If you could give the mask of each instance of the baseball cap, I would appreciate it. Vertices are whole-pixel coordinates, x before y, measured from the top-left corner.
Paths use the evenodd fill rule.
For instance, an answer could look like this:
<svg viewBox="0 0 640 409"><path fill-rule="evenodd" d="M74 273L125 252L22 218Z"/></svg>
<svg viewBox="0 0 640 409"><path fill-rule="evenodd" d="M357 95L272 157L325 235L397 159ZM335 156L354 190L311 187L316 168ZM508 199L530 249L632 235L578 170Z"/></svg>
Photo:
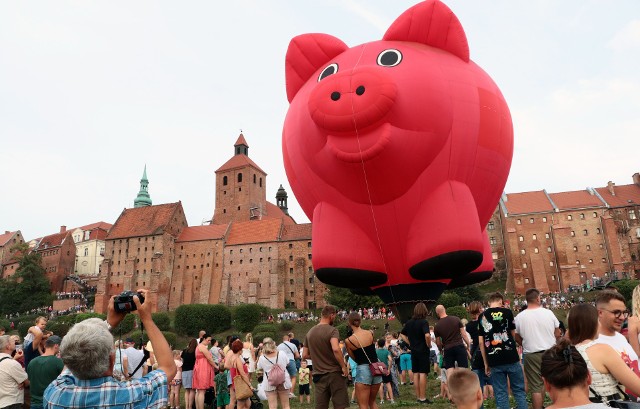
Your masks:
<svg viewBox="0 0 640 409"><path fill-rule="evenodd" d="M131 337L127 337L125 340L125 343L135 343L135 342Z"/></svg>
<svg viewBox="0 0 640 409"><path fill-rule="evenodd" d="M61 337L60 337L56 335L51 335L45 342L45 346L47 346L60 345L62 340Z"/></svg>

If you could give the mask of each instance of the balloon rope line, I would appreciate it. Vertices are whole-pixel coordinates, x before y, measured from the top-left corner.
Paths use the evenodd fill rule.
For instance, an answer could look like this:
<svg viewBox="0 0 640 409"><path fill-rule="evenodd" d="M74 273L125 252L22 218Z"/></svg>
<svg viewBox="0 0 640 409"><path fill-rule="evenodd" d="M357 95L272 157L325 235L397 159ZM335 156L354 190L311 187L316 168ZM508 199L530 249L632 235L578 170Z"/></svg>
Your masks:
<svg viewBox="0 0 640 409"><path fill-rule="evenodd" d="M376 234L378 245L386 276L388 282L389 274L388 269L382 247L381 240L371 196L369 184L361 146L357 121L355 119L355 108L353 102L353 96L351 99L352 119L356 135L361 162L361 165L365 182L370 208ZM350 77L350 90L353 90L353 73L358 66L362 58L366 45L366 44L362 46L360 55L356 63L352 69L352 74ZM396 303L391 286L390 285L389 289L394 306Z"/></svg>

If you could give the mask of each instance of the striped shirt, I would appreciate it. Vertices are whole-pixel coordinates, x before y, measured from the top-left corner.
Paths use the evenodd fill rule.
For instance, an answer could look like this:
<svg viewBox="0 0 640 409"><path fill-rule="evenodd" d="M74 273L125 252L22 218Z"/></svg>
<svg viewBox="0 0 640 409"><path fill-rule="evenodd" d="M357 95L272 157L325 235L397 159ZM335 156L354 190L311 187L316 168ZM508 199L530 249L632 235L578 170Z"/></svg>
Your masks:
<svg viewBox="0 0 640 409"><path fill-rule="evenodd" d="M46 389L43 396L43 408L58 409L66 408L77 409L81 408L92 409L102 408L117 409L133 409L144 408L159 409L167 406L168 389L167 385L168 381L167 376L162 370L155 370L140 379L136 379L124 382L117 381L112 376L86 380L79 380L66 368Z"/></svg>

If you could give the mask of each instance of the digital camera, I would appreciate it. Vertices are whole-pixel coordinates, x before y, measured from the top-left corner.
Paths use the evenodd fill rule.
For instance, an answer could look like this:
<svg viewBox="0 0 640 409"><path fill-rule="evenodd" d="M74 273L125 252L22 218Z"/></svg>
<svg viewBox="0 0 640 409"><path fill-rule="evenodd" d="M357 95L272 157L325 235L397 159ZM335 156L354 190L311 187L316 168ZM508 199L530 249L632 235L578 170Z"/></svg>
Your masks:
<svg viewBox="0 0 640 409"><path fill-rule="evenodd" d="M129 312L133 311L137 309L135 302L134 304L133 296L137 295L139 299L141 304L145 301L143 294L141 292L125 291L120 294L114 297L114 308L116 312L123 313Z"/></svg>

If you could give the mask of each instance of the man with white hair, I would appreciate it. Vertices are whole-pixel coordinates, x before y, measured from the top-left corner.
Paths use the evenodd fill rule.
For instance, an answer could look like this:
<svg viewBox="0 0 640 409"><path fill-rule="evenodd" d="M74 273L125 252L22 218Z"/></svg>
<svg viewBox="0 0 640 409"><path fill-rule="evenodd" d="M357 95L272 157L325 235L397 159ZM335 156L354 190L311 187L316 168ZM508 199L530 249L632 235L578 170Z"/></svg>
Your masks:
<svg viewBox="0 0 640 409"><path fill-rule="evenodd" d="M121 383L112 377L115 355L113 337L109 331L110 327L116 327L127 314L114 311L114 297L110 300L106 322L98 319L88 319L73 326L63 340L60 349L60 355L67 369L46 388L43 398L43 407L51 409L74 408L108 408L113 409L124 408L139 409L144 408L159 409L167 406L168 380L175 376L176 369L171 350L166 340L151 318L151 303L140 303L138 296L134 294L133 299L142 323L153 346L159 368L140 378ZM137 290L148 300L148 290Z"/></svg>
<svg viewBox="0 0 640 409"><path fill-rule="evenodd" d="M26 373L20 364L10 356L15 350L15 338L3 334L0 338L0 408L15 409L21 409L24 401L24 387L29 384Z"/></svg>

